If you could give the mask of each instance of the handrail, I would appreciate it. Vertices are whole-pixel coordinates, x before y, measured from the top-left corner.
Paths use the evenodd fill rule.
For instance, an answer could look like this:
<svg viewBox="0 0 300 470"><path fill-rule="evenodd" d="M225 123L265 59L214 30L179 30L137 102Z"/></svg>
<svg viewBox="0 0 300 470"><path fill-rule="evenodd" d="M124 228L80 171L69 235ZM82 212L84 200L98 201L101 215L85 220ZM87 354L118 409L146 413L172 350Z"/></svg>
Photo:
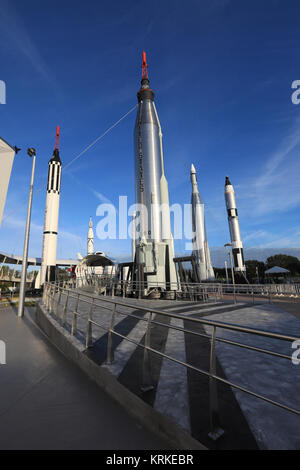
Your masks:
<svg viewBox="0 0 300 470"><path fill-rule="evenodd" d="M79 307L79 302L84 302L91 305L87 320L86 337L86 348L91 347L93 343L92 332L92 325L97 326L108 332L107 363L111 364L114 360L114 353L112 336L115 335L140 347L144 350L142 391L153 389L151 374L150 359L150 352L165 358L209 377L209 408L211 425L209 436L215 440L224 433L220 427L217 394L217 382L220 382L300 416L300 411L289 406L271 399L232 382L217 375L215 366L216 360L215 343L219 342L280 358L291 360L291 356L274 351L245 344L232 340L220 337L216 335L217 328L235 332L244 333L277 340L293 342L300 339L295 336L212 320L188 317L175 313L133 303L124 299L101 297L85 292L67 288L55 284L45 283L43 295L43 302L48 309L64 326L67 318L67 304L70 299L75 299L75 310L72 308L71 334L75 335L77 331L77 316L80 316ZM152 325L156 325L209 339L211 343L210 358L210 368L208 372L190 364L179 360L151 347L150 338ZM131 317L146 323L145 345L133 340L115 330L115 314ZM212 333L202 333L170 324L167 325L153 318L154 314L189 322L195 325L199 324L208 326L212 328ZM111 319L110 326L101 325L94 319L95 307L103 308L111 313ZM147 315L139 317L129 312L117 310L117 306L141 311ZM63 294L67 297L64 306L63 322L60 319L59 305ZM108 308L105 304L109 305L113 308Z"/></svg>
<svg viewBox="0 0 300 470"><path fill-rule="evenodd" d="M206 324L204 325L212 326L221 327L219 328L227 329L264 336L287 341L294 341L300 339L297 337L286 335L279 334L279 333L256 329L217 321L213 320L205 320L197 318L190 318L170 312L165 311L153 308L145 307L132 303L114 299L109 299L103 296L100 300L97 296L80 291L77 295L83 296L91 298L98 299L102 302L106 302L112 304L122 305L124 307L132 308L140 310L147 312L151 311L153 313L178 319L183 320L187 320L197 323ZM74 290L58 287L63 290L74 292Z"/></svg>

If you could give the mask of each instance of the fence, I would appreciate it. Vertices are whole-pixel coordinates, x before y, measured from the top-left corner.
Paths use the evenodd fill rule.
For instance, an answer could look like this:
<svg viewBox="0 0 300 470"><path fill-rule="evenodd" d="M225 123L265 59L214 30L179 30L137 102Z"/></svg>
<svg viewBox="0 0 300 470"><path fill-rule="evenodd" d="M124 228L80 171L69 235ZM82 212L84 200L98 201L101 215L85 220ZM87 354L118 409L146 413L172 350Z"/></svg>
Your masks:
<svg viewBox="0 0 300 470"><path fill-rule="evenodd" d="M251 297L253 304L257 298L264 299L271 303L273 298L284 296L292 297L296 300L300 295L300 284L295 283L291 284L243 284L207 283L180 283L179 289L175 290L173 284L153 282L147 283L147 287L153 289L149 296L150 298L181 299L186 299L194 301L215 301L221 299L231 299L235 304L239 298L246 297ZM137 297L142 298L146 292L144 288L144 283L139 283L135 281L117 280L110 276L90 274L86 274L82 277L60 283L61 285L74 287L89 288L94 288L96 293L106 295L128 297Z"/></svg>
<svg viewBox="0 0 300 470"><path fill-rule="evenodd" d="M83 321L84 341L87 349L93 346L93 329L96 328L108 334L106 357L106 364L113 364L114 358L113 335L135 344L138 347L143 349L143 361L141 374L142 378L142 390L146 391L153 388L151 373L151 354L160 356L207 377L209 381L209 404L210 426L209 436L215 440L223 434L220 424L217 383L223 383L233 388L297 415L300 415L299 410L276 401L238 384L216 375L216 343L224 343L248 350L272 356L276 358L282 358L290 361L291 357L285 354L227 339L217 336L217 332L221 329L253 335L286 342L294 342L300 338L287 335L214 321L188 317L190 324L195 325L207 325L213 330L210 334L179 327L171 324L166 325L161 319L166 317L179 320L186 320L186 317L177 314L139 305L118 299L94 295L65 288L55 284L45 283L42 301L48 311L52 313L63 327L69 326L71 336L77 335L78 320L81 316L79 305L83 303L88 305L88 316ZM151 329L152 325L157 325L210 340L210 352L209 369L205 370L166 354L153 347L151 340ZM134 318L145 324L144 337L144 342L138 342L116 331L117 317L124 316ZM144 317L135 316L131 311L137 309L144 313ZM97 313L96 308L101 309Z"/></svg>

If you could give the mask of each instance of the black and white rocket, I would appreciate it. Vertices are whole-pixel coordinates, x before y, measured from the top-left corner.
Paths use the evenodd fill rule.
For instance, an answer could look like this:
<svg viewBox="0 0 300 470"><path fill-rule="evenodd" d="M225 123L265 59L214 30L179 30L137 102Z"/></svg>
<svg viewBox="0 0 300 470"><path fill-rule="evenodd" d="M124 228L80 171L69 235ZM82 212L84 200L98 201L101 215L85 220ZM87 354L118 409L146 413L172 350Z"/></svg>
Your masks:
<svg viewBox="0 0 300 470"><path fill-rule="evenodd" d="M190 175L192 186L191 206L192 210L192 218L193 238L192 242L193 246L193 254L196 259L196 264L200 280L203 281L211 281L215 279L214 271L212 267L209 248L208 246L205 222L204 209L204 205L202 204L198 188L196 172L194 165L192 163Z"/></svg>
<svg viewBox="0 0 300 470"><path fill-rule="evenodd" d="M47 191L44 224L42 258L40 280L40 284L43 285L45 281L50 282L55 281L56 259L59 209L61 181L61 172L62 166L59 154L59 125L57 128L54 152L48 164L48 174Z"/></svg>
<svg viewBox="0 0 300 470"><path fill-rule="evenodd" d="M240 228L237 209L234 189L227 175L226 177L225 182L225 199L227 211L229 227L231 242L232 250L234 261L234 270L243 274L244 275L246 271L245 263L244 261L243 246L241 237Z"/></svg>

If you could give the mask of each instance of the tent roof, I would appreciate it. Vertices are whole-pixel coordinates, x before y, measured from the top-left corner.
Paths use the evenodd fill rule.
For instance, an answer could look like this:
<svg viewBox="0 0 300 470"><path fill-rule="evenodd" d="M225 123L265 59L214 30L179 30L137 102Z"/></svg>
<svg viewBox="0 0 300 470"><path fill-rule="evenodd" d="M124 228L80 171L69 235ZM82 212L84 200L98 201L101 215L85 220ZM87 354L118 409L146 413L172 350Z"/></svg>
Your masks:
<svg viewBox="0 0 300 470"><path fill-rule="evenodd" d="M283 273L281 274L285 273L289 273L290 271L284 268L277 266L275 266L265 271L265 274L272 274Z"/></svg>

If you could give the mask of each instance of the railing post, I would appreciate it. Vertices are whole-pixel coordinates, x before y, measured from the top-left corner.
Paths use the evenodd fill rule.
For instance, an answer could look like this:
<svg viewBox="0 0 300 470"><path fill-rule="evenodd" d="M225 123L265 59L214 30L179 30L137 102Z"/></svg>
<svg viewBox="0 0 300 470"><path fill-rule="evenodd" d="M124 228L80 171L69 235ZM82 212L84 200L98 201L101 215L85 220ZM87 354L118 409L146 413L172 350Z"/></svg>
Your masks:
<svg viewBox="0 0 300 470"><path fill-rule="evenodd" d="M67 308L69 295L69 291L67 291L66 298L63 310L62 321L62 326L65 326L67 317Z"/></svg>
<svg viewBox="0 0 300 470"><path fill-rule="evenodd" d="M215 349L216 339L216 326L213 326L213 330L211 338L210 357L210 366L209 389L209 403L210 425L210 431L208 435L211 439L215 441L221 437L224 433L224 430L220 427L219 411L217 389L217 383L214 377L216 374L216 353Z"/></svg>
<svg viewBox="0 0 300 470"><path fill-rule="evenodd" d="M58 299L56 307L56 316L59 320L60 315L59 311L59 307L61 299L61 290L59 289Z"/></svg>
<svg viewBox="0 0 300 470"><path fill-rule="evenodd" d="M269 285L269 304L271 304L271 288Z"/></svg>
<svg viewBox="0 0 300 470"><path fill-rule="evenodd" d="M43 288L43 303L47 309L47 286L44 285Z"/></svg>
<svg viewBox="0 0 300 470"><path fill-rule="evenodd" d="M49 284L47 288L47 309L50 313L51 301L51 285Z"/></svg>
<svg viewBox="0 0 300 470"><path fill-rule="evenodd" d="M55 293L55 289L53 285L51 285L50 288L50 312L54 312L54 301Z"/></svg>
<svg viewBox="0 0 300 470"><path fill-rule="evenodd" d="M86 348L88 348L92 346L92 325L93 311L94 299L93 297L92 302L90 308L88 319L87 329L86 336Z"/></svg>
<svg viewBox="0 0 300 470"><path fill-rule="evenodd" d="M147 324L147 328L145 336L144 352L143 359L142 380L142 384L141 388L142 392L146 392L154 389L153 381L152 379L151 370L150 353L147 348L149 348L151 344L150 340L151 330L152 312L149 312L149 315Z"/></svg>
<svg viewBox="0 0 300 470"><path fill-rule="evenodd" d="M78 294L77 300L76 304L75 309L73 312L72 319L72 324L71 335L74 336L77 330L77 313L79 302L79 300L80 294Z"/></svg>
<svg viewBox="0 0 300 470"><path fill-rule="evenodd" d="M236 287L234 283L233 285L233 296L234 304L236 304Z"/></svg>
<svg viewBox="0 0 300 470"><path fill-rule="evenodd" d="M46 303L47 309L50 313L51 303L51 287L48 283L47 288L47 292L46 296L47 300Z"/></svg>
<svg viewBox="0 0 300 470"><path fill-rule="evenodd" d="M114 303L111 320L111 323L108 335L107 351L107 355L106 364L110 365L113 363L114 359L113 340L113 332L115 320L116 304L117 303Z"/></svg>
<svg viewBox="0 0 300 470"><path fill-rule="evenodd" d="M46 305L46 288L44 285L42 300L43 304Z"/></svg>

